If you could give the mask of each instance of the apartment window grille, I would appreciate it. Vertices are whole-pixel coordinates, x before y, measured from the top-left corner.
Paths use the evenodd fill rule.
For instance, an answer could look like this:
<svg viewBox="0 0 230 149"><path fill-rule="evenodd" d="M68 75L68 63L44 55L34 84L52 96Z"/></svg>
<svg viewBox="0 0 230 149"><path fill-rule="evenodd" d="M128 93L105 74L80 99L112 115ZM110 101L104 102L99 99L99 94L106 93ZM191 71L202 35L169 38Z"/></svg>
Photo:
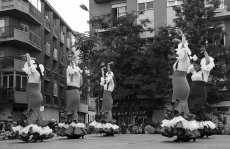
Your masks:
<svg viewBox="0 0 230 149"><path fill-rule="evenodd" d="M112 12L115 18L116 17L120 17L126 15L127 11L127 8L126 3L120 3L122 4L118 4L112 5Z"/></svg>
<svg viewBox="0 0 230 149"><path fill-rule="evenodd" d="M153 7L153 1L148 1L146 2L138 3L138 10L141 11L151 9L153 9L154 5Z"/></svg>
<svg viewBox="0 0 230 149"><path fill-rule="evenodd" d="M152 9L153 7L153 1L149 2L146 3L146 8L148 9Z"/></svg>
<svg viewBox="0 0 230 149"><path fill-rule="evenodd" d="M181 5L182 3L182 1L180 0L169 0L167 1L167 5L168 7L172 6Z"/></svg>

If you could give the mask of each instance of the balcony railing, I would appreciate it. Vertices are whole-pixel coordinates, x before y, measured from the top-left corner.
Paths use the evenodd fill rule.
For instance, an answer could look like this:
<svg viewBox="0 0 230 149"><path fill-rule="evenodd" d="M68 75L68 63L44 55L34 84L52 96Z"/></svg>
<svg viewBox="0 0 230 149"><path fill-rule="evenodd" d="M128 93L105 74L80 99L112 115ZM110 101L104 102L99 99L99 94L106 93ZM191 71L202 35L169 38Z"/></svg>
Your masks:
<svg viewBox="0 0 230 149"><path fill-rule="evenodd" d="M1 41L7 40L7 38L13 38L18 41L24 42L34 46L40 50L41 50L41 38L37 35L31 31L26 28L25 28L21 26L3 26L5 27L0 27L0 35ZM10 40L12 39L8 39Z"/></svg>
<svg viewBox="0 0 230 149"><path fill-rule="evenodd" d="M29 41L36 46L40 48L41 48L41 38L37 35L31 31L29 31Z"/></svg>
<svg viewBox="0 0 230 149"><path fill-rule="evenodd" d="M30 14L41 22L42 22L42 17L41 12L30 3L29 4L29 12Z"/></svg>
<svg viewBox="0 0 230 149"><path fill-rule="evenodd" d="M64 43L65 41L65 36L63 32L60 33L61 38L61 42Z"/></svg>
<svg viewBox="0 0 230 149"><path fill-rule="evenodd" d="M71 46L71 42L69 38L67 38L67 46L70 50Z"/></svg>
<svg viewBox="0 0 230 149"><path fill-rule="evenodd" d="M46 42L45 47L45 53L50 56L51 52L51 45L50 44Z"/></svg>
<svg viewBox="0 0 230 149"><path fill-rule="evenodd" d="M54 59L58 61L58 50L54 48L53 51L53 55Z"/></svg>
<svg viewBox="0 0 230 149"><path fill-rule="evenodd" d="M57 38L58 38L59 32L57 26L54 25L53 28L53 35Z"/></svg>
<svg viewBox="0 0 230 149"><path fill-rule="evenodd" d="M65 59L66 61L65 56L60 54L60 59L61 63L65 63Z"/></svg>
<svg viewBox="0 0 230 149"><path fill-rule="evenodd" d="M23 61L21 57L1 57L0 60L0 69L14 69L18 71L22 71L21 69L24 65L25 61Z"/></svg>
<svg viewBox="0 0 230 149"><path fill-rule="evenodd" d="M50 32L52 29L52 24L50 20L46 18L45 18L44 22L45 24L45 28Z"/></svg>
<svg viewBox="0 0 230 149"><path fill-rule="evenodd" d="M32 5L31 3L23 1L24 0L1 0L0 3L1 4L0 11L15 10L13 9L18 10L26 14L27 14L34 20L40 24L41 24L42 19L41 19L42 17L41 12ZM19 15L23 17L25 16Z"/></svg>

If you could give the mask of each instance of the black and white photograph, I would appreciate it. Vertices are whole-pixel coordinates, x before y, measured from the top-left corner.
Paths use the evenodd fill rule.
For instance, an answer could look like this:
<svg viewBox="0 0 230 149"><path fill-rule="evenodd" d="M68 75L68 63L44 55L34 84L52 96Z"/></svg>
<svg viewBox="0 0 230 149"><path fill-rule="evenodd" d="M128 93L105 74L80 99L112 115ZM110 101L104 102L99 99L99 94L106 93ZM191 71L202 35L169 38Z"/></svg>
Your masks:
<svg viewBox="0 0 230 149"><path fill-rule="evenodd" d="M230 0L64 0L0 0L0 149L158 149L230 149Z"/></svg>

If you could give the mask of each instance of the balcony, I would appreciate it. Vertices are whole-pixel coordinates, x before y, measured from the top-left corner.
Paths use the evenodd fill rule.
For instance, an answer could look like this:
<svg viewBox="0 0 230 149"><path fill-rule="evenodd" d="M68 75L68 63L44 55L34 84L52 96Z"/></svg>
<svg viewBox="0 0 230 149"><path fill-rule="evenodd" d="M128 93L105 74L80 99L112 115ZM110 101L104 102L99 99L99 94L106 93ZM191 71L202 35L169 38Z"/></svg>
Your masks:
<svg viewBox="0 0 230 149"><path fill-rule="evenodd" d="M65 36L63 32L60 33L61 39L61 41L64 45L65 41Z"/></svg>
<svg viewBox="0 0 230 149"><path fill-rule="evenodd" d="M50 56L51 52L51 45L50 44L46 42L45 45L45 54L49 56Z"/></svg>
<svg viewBox="0 0 230 149"><path fill-rule="evenodd" d="M5 26L0 28L0 42L9 42L14 45L19 47L31 49L41 51L41 38L37 35L31 31L27 29L22 27L23 26Z"/></svg>
<svg viewBox="0 0 230 149"><path fill-rule="evenodd" d="M59 80L59 76L57 72L54 72L54 80L57 81Z"/></svg>
<svg viewBox="0 0 230 149"><path fill-rule="evenodd" d="M0 70L3 71L15 71L13 70L17 71L21 71L22 73L22 69L20 69L24 67L25 61L21 60L21 58L11 57L3 57L5 58L0 58Z"/></svg>
<svg viewBox="0 0 230 149"><path fill-rule="evenodd" d="M52 24L50 20L46 18L45 18L44 22L45 30L49 32L52 30Z"/></svg>
<svg viewBox="0 0 230 149"><path fill-rule="evenodd" d="M63 65L66 61L66 59L64 55L60 54L60 60Z"/></svg>
<svg viewBox="0 0 230 149"><path fill-rule="evenodd" d="M53 51L53 57L57 62L58 60L58 50L54 48Z"/></svg>
<svg viewBox="0 0 230 149"><path fill-rule="evenodd" d="M111 2L111 0L94 0L96 4L97 3L100 3Z"/></svg>
<svg viewBox="0 0 230 149"><path fill-rule="evenodd" d="M23 18L25 20L29 20L27 21L31 22L38 24L41 24L42 22L42 16L40 11L36 9L33 5L28 2L26 2L22 0L1 0L0 3L0 11L2 15L8 15L8 14Z"/></svg>
<svg viewBox="0 0 230 149"><path fill-rule="evenodd" d="M71 49L71 42L69 38L67 38L67 48Z"/></svg>
<svg viewBox="0 0 230 149"><path fill-rule="evenodd" d="M53 33L54 37L58 38L59 32L59 31L57 27L57 26L54 25L53 28Z"/></svg>
<svg viewBox="0 0 230 149"><path fill-rule="evenodd" d="M220 20L224 19L228 19L230 16L230 11L229 7L224 7L224 8L217 12L214 18L214 20L218 19L216 20L222 19Z"/></svg>

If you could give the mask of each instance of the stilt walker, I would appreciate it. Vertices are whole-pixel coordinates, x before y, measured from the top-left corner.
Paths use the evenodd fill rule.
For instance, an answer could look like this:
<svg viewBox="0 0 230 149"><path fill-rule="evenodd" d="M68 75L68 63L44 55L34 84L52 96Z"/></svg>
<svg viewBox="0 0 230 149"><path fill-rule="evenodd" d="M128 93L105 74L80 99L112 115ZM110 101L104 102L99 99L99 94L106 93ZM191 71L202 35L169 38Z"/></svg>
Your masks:
<svg viewBox="0 0 230 149"><path fill-rule="evenodd" d="M198 127L198 125L195 120L194 117L189 114L188 101L189 94L190 92L190 88L186 77L188 69L191 64L190 63L190 58L191 52L189 48L188 47L188 43L183 32L177 29L176 31L182 36L182 41L178 46L176 54L178 55L177 61L175 62L173 66L173 71L174 69L172 80L173 92L171 104L170 106L166 108L169 112L166 116L166 119L162 121L162 128L161 133L163 136L170 137L177 136L177 139L174 141L188 141L192 139L195 141L195 138L199 136Z"/></svg>
<svg viewBox="0 0 230 149"><path fill-rule="evenodd" d="M78 138L82 137L83 138L86 133L85 128L85 124L81 123L79 123L78 118L78 113L80 101L80 87L81 87L83 83L82 74L82 70L79 68L77 60L76 52L73 52L75 53L68 58L70 58L69 60L70 62L67 68L66 72L67 84L66 97L67 101L66 114L67 119L66 123L60 123L59 125L59 129L56 133L60 136L66 136L69 138Z"/></svg>
<svg viewBox="0 0 230 149"><path fill-rule="evenodd" d="M202 48L202 53L204 54L204 58L200 59L195 55L193 57L193 65L190 66L188 72L192 73L191 79L192 79L191 91L190 93L189 106L191 110L191 113L195 114L199 125L200 137L209 136L213 134L216 127L214 123L209 120L206 116L205 107L206 107L207 97L207 91L206 86L210 72L214 67L215 66L213 58L209 56L205 48Z"/></svg>
<svg viewBox="0 0 230 149"><path fill-rule="evenodd" d="M93 127L100 133L106 134L103 136L114 136L114 133L118 131L119 127L117 125L113 124L112 111L113 102L112 93L114 89L115 85L114 80L114 74L111 70L110 64L111 66L112 62L107 64L107 71L105 75L105 71L106 67L102 67L101 69L102 75L101 79L101 83L100 83L104 88L103 96L103 100L101 110L101 117L95 121L89 125Z"/></svg>
<svg viewBox="0 0 230 149"><path fill-rule="evenodd" d="M48 139L53 137L52 129L50 129L47 125L49 124L44 122L40 109L41 106L43 102L43 97L41 93L41 80L44 74L43 75L44 70L44 66L36 61L36 59L29 57L31 56L27 53L25 56L26 60L27 61L22 69L28 76L28 81L26 89L26 92L28 100L27 122L29 124L25 127L20 126L14 127L13 126L13 131L18 132L19 135L21 140L31 142L36 142L40 140Z"/></svg>

